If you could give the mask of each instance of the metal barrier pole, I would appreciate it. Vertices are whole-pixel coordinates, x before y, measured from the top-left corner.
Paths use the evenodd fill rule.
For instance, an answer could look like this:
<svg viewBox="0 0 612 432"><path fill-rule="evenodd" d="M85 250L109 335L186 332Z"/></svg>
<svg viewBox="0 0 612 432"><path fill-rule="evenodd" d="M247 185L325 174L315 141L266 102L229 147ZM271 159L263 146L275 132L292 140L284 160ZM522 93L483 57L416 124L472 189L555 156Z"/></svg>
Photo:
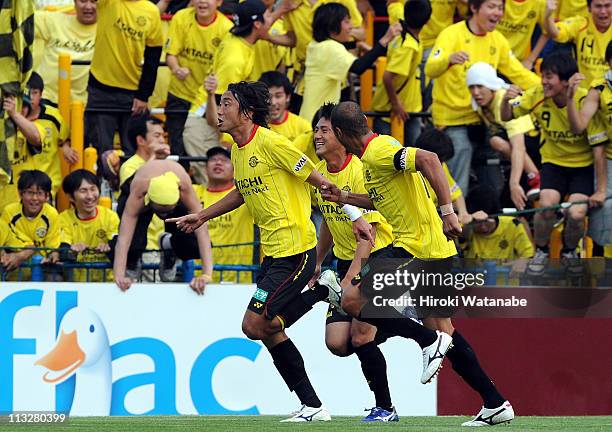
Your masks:
<svg viewBox="0 0 612 432"><path fill-rule="evenodd" d="M97 173L97 166L98 152L94 147L90 145L84 150L83 163L83 168L95 174Z"/></svg>
<svg viewBox="0 0 612 432"><path fill-rule="evenodd" d="M40 282L44 281L44 273L42 268L42 264L43 258L42 256L37 254L37 255L32 256L31 261L32 265L31 270L31 280L34 282Z"/></svg>
<svg viewBox="0 0 612 432"><path fill-rule="evenodd" d="M70 126L71 77L71 56L66 53L59 53L58 70L58 108L65 123ZM56 206L60 212L68 208L69 206L69 199L60 187L56 197ZM60 157L61 171L62 179L70 172L70 166L63 157Z"/></svg>
<svg viewBox="0 0 612 432"><path fill-rule="evenodd" d="M404 122L398 117L394 115L391 115L391 135L399 141L403 146L405 142L404 129Z"/></svg>
<svg viewBox="0 0 612 432"><path fill-rule="evenodd" d="M378 83L382 81L382 79L387 63L387 58L385 57L379 57L376 62L376 77L375 81L377 86L379 84Z"/></svg>
<svg viewBox="0 0 612 432"><path fill-rule="evenodd" d="M84 152L84 103L81 101L74 101L71 105L71 143L72 147L79 155L79 160L71 166L71 171L83 168Z"/></svg>
<svg viewBox="0 0 612 432"><path fill-rule="evenodd" d="M369 69L360 76L360 102L362 111L371 111L373 82L373 71ZM366 26L365 24L366 38L365 42L370 46L373 46L374 42L374 16L371 10L366 13ZM371 128L373 125L373 121L368 117L368 123Z"/></svg>

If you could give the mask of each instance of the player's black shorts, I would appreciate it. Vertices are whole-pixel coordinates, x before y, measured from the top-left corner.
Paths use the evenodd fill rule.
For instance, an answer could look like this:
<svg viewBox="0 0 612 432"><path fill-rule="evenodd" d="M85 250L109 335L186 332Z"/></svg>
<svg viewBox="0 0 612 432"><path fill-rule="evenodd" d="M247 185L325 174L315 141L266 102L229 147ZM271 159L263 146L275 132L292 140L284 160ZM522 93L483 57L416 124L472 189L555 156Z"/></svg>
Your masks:
<svg viewBox="0 0 612 432"><path fill-rule="evenodd" d="M329 305L326 317L326 325L337 322L352 322L352 317L348 314L338 311L333 305ZM351 260L347 260L337 259L337 272L340 280L344 279L349 269L352 262Z"/></svg>
<svg viewBox="0 0 612 432"><path fill-rule="evenodd" d="M361 312L363 316L370 314L377 317L397 317L393 307L380 307L382 299L396 299L409 293L413 300L414 308L419 318L434 317L450 317L456 309L453 305L447 305L438 299L454 298L457 293L452 285L445 285L443 281L446 275L451 274L453 257L441 259L424 260L416 258L404 248L388 246L371 255L357 277L353 279L353 284L361 283L360 289L362 296L368 301ZM421 277L420 283L408 285L391 285L384 282L382 287L374 284L375 274L394 274L399 271L410 273ZM406 312L404 307L400 307L398 313L405 316Z"/></svg>
<svg viewBox="0 0 612 432"><path fill-rule="evenodd" d="M580 193L589 196L594 192L594 170L592 166L576 168L564 167L550 163L544 163L541 168L541 189L552 189L558 191L561 196L561 201L568 194Z"/></svg>
<svg viewBox="0 0 612 432"><path fill-rule="evenodd" d="M248 309L259 314L263 314L268 319L272 319L277 315L282 315L283 309L294 299L298 296L310 280L314 273L316 264L316 249L314 248L296 255L278 258L265 257L263 261L256 281L257 287L248 305Z"/></svg>

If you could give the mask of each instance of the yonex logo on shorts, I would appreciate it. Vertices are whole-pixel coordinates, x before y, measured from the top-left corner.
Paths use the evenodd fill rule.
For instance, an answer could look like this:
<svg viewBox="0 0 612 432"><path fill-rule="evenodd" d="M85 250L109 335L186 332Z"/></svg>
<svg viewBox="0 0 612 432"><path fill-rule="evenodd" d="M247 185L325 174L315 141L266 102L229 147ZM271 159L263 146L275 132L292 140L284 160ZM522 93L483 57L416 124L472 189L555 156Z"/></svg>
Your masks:
<svg viewBox="0 0 612 432"><path fill-rule="evenodd" d="M268 294L269 293L259 288L257 288L252 297L262 302L265 302L267 298Z"/></svg>
<svg viewBox="0 0 612 432"><path fill-rule="evenodd" d="M307 161L308 160L306 156L302 156L298 161L294 167L294 171L297 172L298 172L303 168Z"/></svg>

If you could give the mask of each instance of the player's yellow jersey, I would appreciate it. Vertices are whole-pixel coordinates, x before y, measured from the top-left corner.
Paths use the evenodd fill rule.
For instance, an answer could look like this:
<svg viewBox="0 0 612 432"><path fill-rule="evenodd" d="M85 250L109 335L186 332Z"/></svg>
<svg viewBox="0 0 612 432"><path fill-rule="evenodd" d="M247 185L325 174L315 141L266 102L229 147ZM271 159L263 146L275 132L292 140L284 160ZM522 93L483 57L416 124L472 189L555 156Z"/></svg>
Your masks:
<svg viewBox="0 0 612 432"><path fill-rule="evenodd" d="M284 46L278 45L265 40L259 39L254 46L254 63L253 70L251 75L254 80L258 80L264 72L277 70L284 61L288 54L289 48ZM268 33L273 36L286 34L285 26L283 20L279 20L275 21Z"/></svg>
<svg viewBox="0 0 612 432"><path fill-rule="evenodd" d="M54 196L61 185L62 178L61 175L59 144L69 138L70 132L68 125L64 120L58 109L48 105L41 105L39 115L35 122L42 126L46 132L42 141L42 145L41 152L33 156L34 167L48 174L52 181L52 191Z"/></svg>
<svg viewBox="0 0 612 432"><path fill-rule="evenodd" d="M418 39L417 39L408 32L403 39L401 35L396 36L389 44L387 51L387 60L386 71L396 74L393 81L393 85L400 101L407 112L420 112L422 109L422 100L420 86L421 79L419 66L422 56L422 48ZM391 103L381 77L376 86L376 90L373 97L372 106L374 111L391 111Z"/></svg>
<svg viewBox="0 0 612 432"><path fill-rule="evenodd" d="M93 57L90 70L95 79L104 85L131 90L138 90L145 46L160 47L164 44L159 10L156 5L147 0L126 1L122 0L97 0L97 16L98 28L96 38L96 46Z"/></svg>
<svg viewBox="0 0 612 432"><path fill-rule="evenodd" d="M298 136L293 140L293 144L299 151L303 153L312 161L316 164L321 160L316 154L314 143L314 134L312 130L308 130L308 131Z"/></svg>
<svg viewBox="0 0 612 432"><path fill-rule="evenodd" d="M512 105L514 116L519 116L530 114L537 122L540 128L542 145L540 151L542 158L542 163L551 163L565 167L583 167L591 165L593 161L591 146L598 145L606 141L605 126L600 124L595 117L589 124L584 134L574 134L571 130L566 107L558 107L551 98L544 98L543 86L539 85L529 89L520 97L512 101ZM584 101L587 91L579 87L572 102L580 109Z"/></svg>
<svg viewBox="0 0 612 432"><path fill-rule="evenodd" d="M230 212L207 221L210 238L212 244L213 264L251 265L260 263L255 262L254 245L247 245L227 247L217 247L222 245L253 243L255 239L255 229L253 218L246 205L244 205ZM203 208L209 207L224 197L236 187L232 183L231 187L221 190L213 190L200 185L194 185L194 188ZM253 283L251 272L240 272L240 280L238 280L236 271L223 271L223 282ZM213 271L213 282L221 282L221 272Z"/></svg>
<svg viewBox="0 0 612 432"><path fill-rule="evenodd" d="M596 114L599 117L597 121L601 124L607 125L607 133L608 143L606 149L607 158L612 159L612 82L608 81L604 78L593 81L591 87L598 91L600 97L599 108Z"/></svg>
<svg viewBox="0 0 612 432"><path fill-rule="evenodd" d="M515 119L506 122L501 119L501 104L506 91L504 88L495 92L493 99L490 105L484 109L474 103L476 111L489 131L490 135L495 136L505 131L508 138L521 134L527 133L535 128L529 115L525 115Z"/></svg>
<svg viewBox="0 0 612 432"><path fill-rule="evenodd" d="M610 25L605 33L599 32L595 26L591 17L576 16L557 23L557 26L560 32L556 40L560 42L574 42L576 49L579 71L586 77L581 83L581 87L588 89L591 82L596 79L604 75L608 69L608 65L605 61L605 54L606 48L612 37L612 25Z"/></svg>
<svg viewBox="0 0 612 432"><path fill-rule="evenodd" d="M328 39L321 42L313 41L308 45L304 81L305 85L303 100L299 115L310 122L318 109L326 102L336 103L340 101L342 84L346 81L350 68L356 59L342 44L332 39Z"/></svg>
<svg viewBox="0 0 612 432"><path fill-rule="evenodd" d="M464 257L471 259L510 260L520 258L528 258L534 256L534 246L529 238L524 226L519 219L508 216L501 216L497 218L498 222L496 229L491 233L487 235L479 234L472 231L463 249Z"/></svg>
<svg viewBox="0 0 612 432"><path fill-rule="evenodd" d="M222 40L215 54L213 62L213 72L217 79L217 87L215 93L221 96L227 89L229 84L246 80L254 80L258 78L252 76L255 52L254 45L248 43L242 38L229 33ZM204 112L204 107L208 97L207 93L202 83L198 89L197 93L191 107L191 111Z"/></svg>
<svg viewBox="0 0 612 432"><path fill-rule="evenodd" d="M60 53L69 53L72 60L91 61L93 56L96 34L96 24L84 25L77 20L76 15L60 12L36 11L34 20L35 28L35 37L42 41L42 51L41 60L36 70L44 80L44 98L56 103L58 102L58 62ZM89 66L81 65L71 65L71 100L87 101L87 83L89 72Z"/></svg>
<svg viewBox="0 0 612 432"><path fill-rule="evenodd" d="M428 77L435 80L433 95L432 113L434 124L438 126L453 126L479 123L478 115L473 111L471 104L471 97L466 82L466 72L471 65L477 62L486 62L492 66L522 88L528 88L539 83L539 78L532 72L528 71L512 53L505 37L497 31L490 32L483 35L477 35L471 32L466 21L462 21L452 25L441 32L437 39L432 52L427 61L425 71ZM465 51L470 59L461 65L450 65L448 57L459 51Z"/></svg>
<svg viewBox="0 0 612 432"><path fill-rule="evenodd" d="M29 143L21 131L17 130L17 132L13 151L8 154L11 159L12 169L12 175L15 183L17 183L19 176L22 171L36 169L35 166L33 157L41 152L41 148L36 147ZM33 122L40 136L42 142L46 141L46 136L47 132L43 125L37 122Z"/></svg>
<svg viewBox="0 0 612 432"><path fill-rule="evenodd" d="M333 250L335 256L340 259L349 261L354 259L357 245L352 228L352 222L339 205L322 199L320 192L317 188L311 187L311 194L313 202L319 208L332 235L334 245ZM359 194L367 193L364 185L363 172L363 165L357 156L349 155L344 164L338 171L329 171L326 161L323 160L317 164L316 169L326 178L343 190ZM371 224L377 223L375 245L372 252L385 247L393 242L393 235L391 227L378 211L362 210L364 219Z"/></svg>
<svg viewBox="0 0 612 432"><path fill-rule="evenodd" d="M215 53L222 40L229 32L232 22L221 13L217 11L214 21L205 27L196 21L196 14L193 6L179 11L172 18L166 44L166 53L176 56L181 67L188 67L191 73L182 81L173 74L167 91L178 97L188 101L193 102L198 89L204 82L206 78L211 72Z"/></svg>
<svg viewBox="0 0 612 432"><path fill-rule="evenodd" d="M96 208L96 214L93 218L81 219L78 217L75 208L70 208L65 210L59 214L60 236L60 241L69 245L80 244L85 244L92 249L96 248L102 244L108 244L114 235L118 234L119 218L117 214L110 209L98 205ZM87 270L83 269L74 269L72 276L74 281L82 281L99 282L113 280L112 271L110 270L91 269L88 274ZM84 251L78 255L77 262L108 262L107 254L93 251Z"/></svg>
<svg viewBox="0 0 612 432"><path fill-rule="evenodd" d="M14 235L22 240L27 245L38 247L51 248L58 248L60 244L60 233L58 215L56 209L46 202L37 216L33 218L28 218L23 214L21 201L7 205L2 214L2 219L8 224Z"/></svg>
<svg viewBox="0 0 612 432"><path fill-rule="evenodd" d="M454 243L446 239L442 229L442 223L432 199L434 193L428 189L424 178L416 168L416 148L404 147L392 136L373 134L363 151L361 158L363 163L365 186L369 196L376 208L392 227L394 238L393 245L405 249L417 258L445 258L457 254Z"/></svg>
<svg viewBox="0 0 612 432"><path fill-rule="evenodd" d="M9 222L0 216L0 248L18 248L27 246L26 242L25 242L17 235L13 231L9 226Z"/></svg>
<svg viewBox="0 0 612 432"><path fill-rule="evenodd" d="M531 40L536 24L540 24L540 28L545 28L546 12L546 0L509 0L505 2L504 15L497 25L496 29L506 37L515 56L520 60L525 59L531 51Z"/></svg>
<svg viewBox="0 0 612 432"><path fill-rule="evenodd" d="M238 146L235 142L230 153L235 172L235 182L248 208L260 230L262 247L265 255L275 258L295 255L313 248L317 243L315 227L310 219L311 210L309 186L305 182L314 169L313 163L288 140L280 135L266 128L255 126L250 138L244 145Z"/></svg>
<svg viewBox="0 0 612 432"><path fill-rule="evenodd" d="M295 33L296 39L296 45L294 49L295 55L295 61L294 66L297 71L301 71L306 58L306 52L308 44L312 41L312 23L315 10L323 4L332 2L342 4L349 10L349 14L353 27L361 27L363 19L359 11L355 0L320 0L313 4L310 0L297 0L298 7L294 10L287 13L284 17L285 28L287 32L291 31Z"/></svg>
<svg viewBox="0 0 612 432"><path fill-rule="evenodd" d="M269 124L269 128L290 140L293 141L299 136L307 132L311 131L311 127L310 123L301 117L286 110L284 115L281 121L277 123L271 122Z"/></svg>

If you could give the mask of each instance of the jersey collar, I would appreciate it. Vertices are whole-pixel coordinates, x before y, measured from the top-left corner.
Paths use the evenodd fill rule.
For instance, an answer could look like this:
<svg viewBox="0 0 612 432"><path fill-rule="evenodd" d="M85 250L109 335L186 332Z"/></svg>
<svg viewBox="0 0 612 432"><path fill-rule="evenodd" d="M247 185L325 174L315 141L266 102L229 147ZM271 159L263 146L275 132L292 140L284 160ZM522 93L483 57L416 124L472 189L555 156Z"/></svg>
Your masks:
<svg viewBox="0 0 612 432"><path fill-rule="evenodd" d="M76 208L74 208L75 214L78 220L88 222L86 221L91 221L96 219L98 217L99 211L98 207L96 205L95 214L95 215L91 217L87 218L80 218L78 214L78 212Z"/></svg>
<svg viewBox="0 0 612 432"><path fill-rule="evenodd" d="M248 139L243 145L239 145L238 147L240 148L244 147L252 141L259 127L258 125L254 125L252 132Z"/></svg>
<svg viewBox="0 0 612 432"><path fill-rule="evenodd" d="M280 121L276 122L271 122L271 124L276 125L280 125L284 123L288 120L289 115L289 111L287 110L285 110L283 117Z"/></svg>
<svg viewBox="0 0 612 432"><path fill-rule="evenodd" d="M233 189L235 187L234 183L231 183L230 185L226 187L216 188L210 188L210 187L206 189L209 193L210 192L216 193L223 192Z"/></svg>
<svg viewBox="0 0 612 432"><path fill-rule="evenodd" d="M377 133L373 133L368 139L364 146L361 154L360 157L362 157L366 150L370 142L375 138L379 136Z"/></svg>
<svg viewBox="0 0 612 432"><path fill-rule="evenodd" d="M338 173L345 169L348 165L352 159L353 154L351 154L349 153L346 158L343 164L340 168L336 170L332 170L328 169L328 172L331 173Z"/></svg>

